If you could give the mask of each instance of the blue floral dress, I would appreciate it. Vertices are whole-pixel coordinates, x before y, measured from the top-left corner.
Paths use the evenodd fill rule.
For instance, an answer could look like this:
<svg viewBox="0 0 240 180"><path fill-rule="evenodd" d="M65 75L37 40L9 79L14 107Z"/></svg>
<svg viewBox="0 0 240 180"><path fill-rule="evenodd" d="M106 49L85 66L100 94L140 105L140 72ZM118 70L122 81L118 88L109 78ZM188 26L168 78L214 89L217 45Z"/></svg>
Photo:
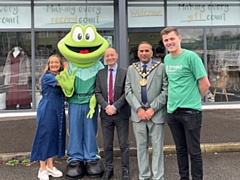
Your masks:
<svg viewBox="0 0 240 180"><path fill-rule="evenodd" d="M39 103L37 111L37 115L36 119L37 125L34 141L32 147L30 159L31 162L38 160L46 161L45 160L54 156L58 156L60 158L65 155L66 127L65 104L64 106L65 97L60 86L56 86L57 82L55 75L47 71L42 77L41 81L42 91L42 98Z"/></svg>

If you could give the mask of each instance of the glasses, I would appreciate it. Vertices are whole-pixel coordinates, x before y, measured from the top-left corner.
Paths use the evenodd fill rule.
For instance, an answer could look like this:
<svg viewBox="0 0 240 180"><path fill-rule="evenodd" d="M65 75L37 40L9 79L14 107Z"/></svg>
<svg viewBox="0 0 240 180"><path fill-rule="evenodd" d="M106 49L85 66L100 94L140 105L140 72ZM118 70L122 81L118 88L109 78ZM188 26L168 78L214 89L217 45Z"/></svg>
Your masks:
<svg viewBox="0 0 240 180"><path fill-rule="evenodd" d="M150 52L150 50L139 50L139 52Z"/></svg>

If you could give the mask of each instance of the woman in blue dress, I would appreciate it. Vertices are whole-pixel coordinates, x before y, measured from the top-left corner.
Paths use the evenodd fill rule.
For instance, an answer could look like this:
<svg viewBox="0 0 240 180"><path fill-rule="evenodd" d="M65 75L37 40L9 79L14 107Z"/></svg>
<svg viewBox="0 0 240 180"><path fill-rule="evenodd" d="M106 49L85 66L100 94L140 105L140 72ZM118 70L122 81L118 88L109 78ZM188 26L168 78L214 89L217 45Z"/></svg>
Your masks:
<svg viewBox="0 0 240 180"><path fill-rule="evenodd" d="M64 103L65 97L59 84L55 77L59 72L63 70L63 64L60 57L56 54L49 57L41 78L40 79L41 88L42 92L42 98L39 103L37 111L37 115L36 120L37 126L33 144L32 147L30 159L31 162L38 160L40 161L40 167L38 173L38 178L41 180L49 180L49 176L58 177L63 176L63 173L56 168L53 164L53 157L56 156L59 158L63 157L65 154L66 127L65 107Z"/></svg>

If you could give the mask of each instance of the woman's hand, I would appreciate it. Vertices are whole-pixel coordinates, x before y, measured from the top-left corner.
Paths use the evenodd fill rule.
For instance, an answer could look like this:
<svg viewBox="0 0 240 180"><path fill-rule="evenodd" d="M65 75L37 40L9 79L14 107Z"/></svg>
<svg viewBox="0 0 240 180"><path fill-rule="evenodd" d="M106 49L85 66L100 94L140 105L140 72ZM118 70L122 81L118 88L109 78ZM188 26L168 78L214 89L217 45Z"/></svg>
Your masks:
<svg viewBox="0 0 240 180"><path fill-rule="evenodd" d="M68 70L69 68L69 62L64 62L63 64L63 68Z"/></svg>

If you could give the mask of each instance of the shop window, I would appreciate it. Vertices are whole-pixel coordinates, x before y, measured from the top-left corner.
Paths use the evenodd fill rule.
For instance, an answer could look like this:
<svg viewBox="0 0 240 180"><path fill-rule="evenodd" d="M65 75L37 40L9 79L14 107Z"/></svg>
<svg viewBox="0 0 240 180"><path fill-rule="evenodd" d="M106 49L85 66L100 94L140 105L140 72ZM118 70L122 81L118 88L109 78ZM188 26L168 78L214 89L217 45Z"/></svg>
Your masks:
<svg viewBox="0 0 240 180"><path fill-rule="evenodd" d="M191 50L195 52L201 57L203 57L203 29L201 28L199 29L179 29L179 32L182 38L181 45L181 47L186 49Z"/></svg>
<svg viewBox="0 0 240 180"><path fill-rule="evenodd" d="M211 85L210 89L213 93L215 98L215 102L236 101L240 101L240 86L239 79L240 57L240 47L239 49L240 34L239 29L235 28L211 28L207 30L208 65L208 73Z"/></svg>
<svg viewBox="0 0 240 180"><path fill-rule="evenodd" d="M98 28L114 28L114 20L113 1L110 0L106 1L96 1L88 0L68 1L60 0L62 1L34 0L34 27L42 29L43 28L52 28L56 29L63 28L71 28L75 24L80 24L84 25L91 24Z"/></svg>
<svg viewBox="0 0 240 180"><path fill-rule="evenodd" d="M0 85L0 109L14 110L21 109L30 109L32 106L32 89L31 68L31 56L30 51L31 53L30 45L31 41L29 37L30 37L30 32L1 32L0 35Z"/></svg>

